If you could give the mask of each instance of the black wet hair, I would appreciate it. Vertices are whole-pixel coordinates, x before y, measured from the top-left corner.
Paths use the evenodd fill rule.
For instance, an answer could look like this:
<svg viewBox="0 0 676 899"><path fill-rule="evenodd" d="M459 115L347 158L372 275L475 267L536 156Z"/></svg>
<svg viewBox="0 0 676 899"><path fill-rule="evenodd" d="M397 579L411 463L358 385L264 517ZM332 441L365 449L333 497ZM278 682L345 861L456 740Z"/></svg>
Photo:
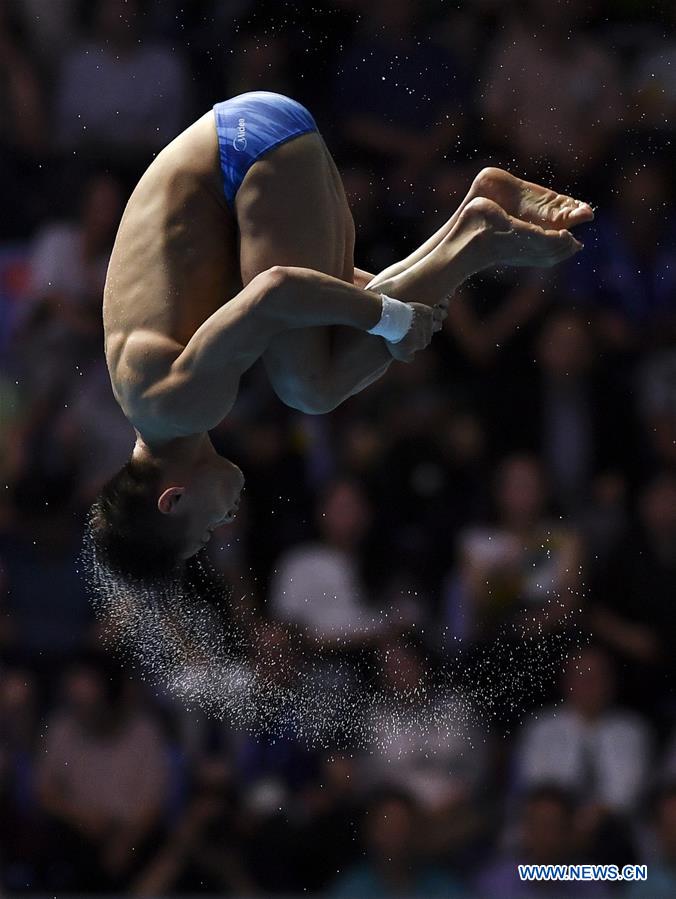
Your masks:
<svg viewBox="0 0 676 899"><path fill-rule="evenodd" d="M187 559L181 558L185 543L185 530L182 522L160 512L156 505L161 487L161 464L153 459L132 457L103 487L87 514L79 558L81 573L92 591L104 599L102 607L109 606L121 597L151 596L161 606L160 597L175 596L199 598L208 605L221 609L222 600L230 598L232 589L210 562L206 547Z"/></svg>
<svg viewBox="0 0 676 899"><path fill-rule="evenodd" d="M161 467L156 460L131 457L119 471L106 482L88 514L87 538L92 541L99 562L112 570L117 570L122 576L138 580L149 580L178 574L181 567L181 553L185 540L183 523L161 513L157 507L157 501L160 491Z"/></svg>
<svg viewBox="0 0 676 899"><path fill-rule="evenodd" d="M136 663L154 675L172 676L186 671L194 664L214 664L214 658L225 651L221 645L214 647L210 633L229 634L232 629L229 600L233 589L211 563L205 547L186 560L181 558L182 534L157 509L156 502L160 481L159 469L154 461L131 459L104 487L88 512L79 559L79 572L86 584L97 617L103 626L102 637L104 643L125 653ZM227 646L229 659L237 653L237 646Z"/></svg>

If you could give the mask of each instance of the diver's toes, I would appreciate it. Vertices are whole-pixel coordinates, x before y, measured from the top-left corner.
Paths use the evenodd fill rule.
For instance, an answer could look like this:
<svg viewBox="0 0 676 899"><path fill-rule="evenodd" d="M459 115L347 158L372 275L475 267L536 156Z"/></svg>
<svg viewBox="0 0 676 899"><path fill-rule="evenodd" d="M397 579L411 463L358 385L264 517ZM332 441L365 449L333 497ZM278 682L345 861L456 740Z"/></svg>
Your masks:
<svg viewBox="0 0 676 899"><path fill-rule="evenodd" d="M573 201L572 206L569 211L569 218L578 221L591 221L594 217L594 213L592 207L587 203L580 201Z"/></svg>

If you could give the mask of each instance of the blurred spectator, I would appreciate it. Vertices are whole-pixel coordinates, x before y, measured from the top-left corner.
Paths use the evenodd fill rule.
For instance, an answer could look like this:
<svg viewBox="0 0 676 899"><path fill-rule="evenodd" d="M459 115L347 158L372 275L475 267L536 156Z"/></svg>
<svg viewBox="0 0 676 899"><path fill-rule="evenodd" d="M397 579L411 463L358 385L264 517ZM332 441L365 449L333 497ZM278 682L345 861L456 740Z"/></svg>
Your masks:
<svg viewBox="0 0 676 899"><path fill-rule="evenodd" d="M495 276L474 279L471 284L463 286L457 291L449 308L448 328L472 365L481 369L504 368L505 374L509 374L509 362L519 361L523 353L523 334L546 302L547 296L544 287L546 280L542 274L515 279L505 272L496 286ZM507 351L513 343L517 343L517 353ZM509 361L504 366L500 366L501 358L506 355Z"/></svg>
<svg viewBox="0 0 676 899"><path fill-rule="evenodd" d="M85 181L77 222L52 222L43 227L33 241L31 265L31 291L37 302L45 302L55 307L63 306L66 315L71 307L86 303L93 305L94 298L100 302L110 253L124 205L122 186L116 178L106 173L95 173Z"/></svg>
<svg viewBox="0 0 676 899"><path fill-rule="evenodd" d="M359 782L355 762L351 755L332 753L324 755L317 778L299 795L301 820L299 834L299 843L303 848L301 863L303 888L309 891L324 890L342 866L357 863L360 849L357 839L357 822L363 810L363 785Z"/></svg>
<svg viewBox="0 0 676 899"><path fill-rule="evenodd" d="M25 420L29 418L33 408L31 400L25 391L21 390L15 380L0 373L0 478L8 485L14 481L16 474L21 468L23 460L22 432L25 425ZM0 523L6 515L9 496L0 497Z"/></svg>
<svg viewBox="0 0 676 899"><path fill-rule="evenodd" d="M664 756L662 773L664 779L668 779L671 784L672 780L676 784L676 730L672 734L667 746Z"/></svg>
<svg viewBox="0 0 676 899"><path fill-rule="evenodd" d="M456 635L463 638L489 636L509 621L517 622L526 632L539 633L553 629L570 608L580 577L581 547L576 534L552 520L547 513L547 486L540 462L535 456L516 454L505 459L498 469L495 483L496 525L468 529L460 537L460 561L458 571L448 580L446 617Z"/></svg>
<svg viewBox="0 0 676 899"><path fill-rule="evenodd" d="M101 359L95 359L87 366L78 367L79 377L71 379L70 389L65 395L67 402L53 417L53 426L65 454L70 458L77 473L77 491L73 499L74 505L82 510L89 507L112 471L119 469L130 456L135 442L134 432L113 396L110 379L105 362Z"/></svg>
<svg viewBox="0 0 676 899"><path fill-rule="evenodd" d="M676 476L670 473L656 474L639 496L637 525L618 544L600 574L594 588L593 619L596 634L621 655L623 663L623 693L638 708L657 711L663 703L664 684L671 681L676 670L671 649L670 636L676 627L674 601L676 594Z"/></svg>
<svg viewBox="0 0 676 899"><path fill-rule="evenodd" d="M3 0L0 4L0 69L3 75L1 83L0 106L2 113L2 129L0 133L3 146L9 149L34 154L45 147L44 112L42 105L42 92L37 70L30 57L29 45L11 0Z"/></svg>
<svg viewBox="0 0 676 899"><path fill-rule="evenodd" d="M317 517L320 534L319 542L299 545L280 559L271 584L269 610L277 619L294 623L306 629L310 635L329 641L361 642L370 634L378 631L381 625L370 611L366 598L366 590L360 575L360 547L369 529L372 513L366 496L357 483L345 480L338 480L328 485L318 506Z"/></svg>
<svg viewBox="0 0 676 899"><path fill-rule="evenodd" d="M96 890L107 884L126 882L133 864L139 864L158 825L167 797L167 766L166 747L161 733L152 718L132 705L124 693L124 676L118 669L96 657L86 657L70 666L63 679L63 703L48 720L44 753L37 764L40 801L59 839L53 844L59 855L52 860L52 875L64 890Z"/></svg>
<svg viewBox="0 0 676 899"><path fill-rule="evenodd" d="M404 791L417 802L422 816L428 854L438 858L458 857L480 832L482 823L476 801L489 773L487 745L487 734L480 726L470 700L446 682L443 672L438 673L432 660L410 641L383 641L377 656L375 692L364 723L365 752L356 756L356 770L362 783Z"/></svg>
<svg viewBox="0 0 676 899"><path fill-rule="evenodd" d="M297 820L296 797L318 775L318 752L302 737L313 724L309 719L323 714L322 699L312 700L324 688L321 682L312 683L309 668L311 661L304 658L291 629L278 623L261 621L251 644L249 662L259 680L260 706L256 713L260 719L255 734L231 729L230 739L233 771L238 787L243 790L242 827L246 843L243 849L245 864L256 887L267 893L290 893L303 887L299 874L303 862L297 835L300 824Z"/></svg>
<svg viewBox="0 0 676 899"><path fill-rule="evenodd" d="M676 473L676 352L670 347L648 355L638 369L639 388L637 400L642 421L644 438L643 455L644 470L650 472L657 467L664 467Z"/></svg>
<svg viewBox="0 0 676 899"><path fill-rule="evenodd" d="M243 34L239 36L233 49L233 55L227 90L224 96L235 96L248 90L264 90L273 91L293 96L294 90L288 73L289 47L284 35L270 31L266 29Z"/></svg>
<svg viewBox="0 0 676 899"><path fill-rule="evenodd" d="M385 201L382 185L374 181L367 167L357 162L346 163L341 168L341 175L356 228L358 244L356 251L356 262L358 266L366 265L367 258L371 273L382 271L388 267L397 256L401 236L398 229L393 229L388 222L383 220L381 212L382 206ZM439 222L436 226L426 229L426 233L433 233L444 222Z"/></svg>
<svg viewBox="0 0 676 899"><path fill-rule="evenodd" d="M602 336L607 345L616 352L633 352L645 344L663 344L673 336L676 325L676 304L673 299L676 288L676 232L672 214L674 193L669 161L657 152L638 162L627 152L615 163L608 199L599 210L592 233L579 260L566 268L570 288L576 292L575 301L591 307L598 312Z"/></svg>
<svg viewBox="0 0 676 899"><path fill-rule="evenodd" d="M315 518L312 514L316 500L312 486L314 439L302 429L303 419L309 418L310 422L321 422L320 417L295 417L286 412L272 392L264 376L256 379L256 369L247 374L245 386L230 416L212 434L216 448L229 457L245 460L247 475L246 500L247 529L255 538L248 543L248 562L258 583L259 598L263 599L267 591L268 580L281 552L306 538ZM323 455L324 447L320 447L318 455Z"/></svg>
<svg viewBox="0 0 676 899"><path fill-rule="evenodd" d="M34 399L62 394L96 351L98 357L102 335L100 305L107 266L123 205L123 197L120 183L110 175L98 174L89 178L84 187L77 221L46 224L33 241L30 270L32 301L23 309L16 325L15 341L21 350L16 373L24 387Z"/></svg>
<svg viewBox="0 0 676 899"><path fill-rule="evenodd" d="M180 50L153 39L141 39L142 14L138 0L98 0L92 5L92 37L65 55L56 90L56 125L59 141L65 149L86 149L93 154L105 152L106 161L116 157L125 160L134 156L144 156L165 146L188 122L188 76Z"/></svg>
<svg viewBox="0 0 676 899"><path fill-rule="evenodd" d="M520 881L518 874L518 864L581 864L588 856L585 847L576 837L574 803L566 791L556 786L544 784L530 790L522 799L517 824L517 835L515 848L505 857L488 863L477 879L478 895L503 899L518 899L550 894L561 898L560 884ZM564 899L572 899L610 895L605 883L576 881L566 883Z"/></svg>
<svg viewBox="0 0 676 899"><path fill-rule="evenodd" d="M631 80L633 91L633 102L631 106L636 124L643 129L658 129L672 133L676 127L676 88L672 74L676 65L676 43L674 39L673 28L676 23L676 14L672 5L665 16L667 20L659 31L659 37L646 42L634 63Z"/></svg>
<svg viewBox="0 0 676 899"><path fill-rule="evenodd" d="M330 892L330 896L363 899L385 898L394 895L411 895L449 899L460 899L467 894L445 870L428 864L424 860L424 839L419 829L420 813L418 806L405 792L390 790L377 795L369 802L363 821L363 838L367 860L346 870L339 876Z"/></svg>
<svg viewBox="0 0 676 899"><path fill-rule="evenodd" d="M189 803L173 827L169 836L132 885L130 894L136 896L180 895L192 892L198 882L202 891L220 894L231 893L255 895L256 891L253 881L242 864L241 853L242 836L237 833L238 809L237 801L227 768L218 758L204 759L197 769Z"/></svg>
<svg viewBox="0 0 676 899"><path fill-rule="evenodd" d="M67 492L71 485L57 471L52 478L28 463L20 478L13 487L11 513L0 532L0 564L4 570L5 605L9 616L13 649L23 657L50 662L87 644L93 615L86 587L78 572L77 561L81 538L80 523L68 505ZM0 597L4 586L0 583Z"/></svg>
<svg viewBox="0 0 676 899"><path fill-rule="evenodd" d="M579 2L551 2L547 0L530 0L522 6L510 5L506 10L504 24L486 65L484 87L479 101L487 137L516 157L517 164L524 172L536 166L542 176L549 165L561 177L577 177L602 160L619 126L622 107L618 76L613 58L602 46L588 37L580 27L586 7ZM567 39L575 27L575 40ZM589 127L579 127L583 120Z"/></svg>
<svg viewBox="0 0 676 899"><path fill-rule="evenodd" d="M35 804L34 785L34 750L38 727L37 702L35 679L29 670L9 664L0 668L0 891L17 892L28 889L38 890L43 885L40 861L45 850L46 832Z"/></svg>
<svg viewBox="0 0 676 899"><path fill-rule="evenodd" d="M396 4L384 0L376 0L364 5L360 28L345 53L338 58L334 105L341 123L341 131L347 146L367 161L396 166L400 179L417 178L433 158L438 158L457 142L463 131L463 102L466 92L463 79L451 53L420 32L418 6L411 0L400 0Z"/></svg>
<svg viewBox="0 0 676 899"><path fill-rule="evenodd" d="M597 363L594 352L595 333L588 320L574 309L558 308L548 316L536 341L537 372L529 370L520 377L511 377L510 403L505 405L502 391L495 391L493 419L496 423L496 442L501 452L527 449L538 455L547 474L553 499L560 511L574 517L588 511L590 488L595 478L610 473L626 474L636 462L633 453L634 423L632 419L630 397Z"/></svg>
<svg viewBox="0 0 676 899"><path fill-rule="evenodd" d="M477 54L476 49L485 39L485 35L494 33L500 23L500 14L504 5L498 0L469 0L469 2L454 8L447 8L445 4L439 4L435 11L435 19L433 26L437 40L452 52L468 84L476 84L481 73L482 54ZM471 124L475 125L476 105L475 96L468 96L468 111L471 118ZM472 131L472 140L477 139Z"/></svg>
<svg viewBox="0 0 676 899"><path fill-rule="evenodd" d="M262 703L267 703L260 713L262 718L256 736L230 728L231 750L239 783L254 789L262 787L264 793L285 798L294 790L304 786L313 775L318 757L299 735L297 728L302 727L302 721L297 720L298 702L294 694L299 688L302 678L308 679L309 673L304 667L305 660L294 638L293 630L273 621L262 620L257 625L249 646L249 663L259 681Z"/></svg>
<svg viewBox="0 0 676 899"><path fill-rule="evenodd" d="M30 31L33 45L38 50L42 62L51 71L63 54L72 44L73 40L77 38L79 29L77 0L53 0L48 4L44 4L43 0L21 0L20 9L26 29Z"/></svg>
<svg viewBox="0 0 676 899"><path fill-rule="evenodd" d="M40 174L38 170L39 155L46 149L46 128L47 112L43 104L44 98L38 70L31 55L29 46L20 24L20 20L10 0L1 0L0 5L0 190L3 202L3 213L0 217L0 239L11 240L25 237L34 226L43 209L40 196Z"/></svg>
<svg viewBox="0 0 676 899"><path fill-rule="evenodd" d="M676 784L670 783L659 791L653 806L653 824L657 841L657 857L648 859L648 880L629 885L623 895L628 899L671 899L676 893Z"/></svg>
<svg viewBox="0 0 676 899"><path fill-rule="evenodd" d="M543 712L525 728L517 753L518 782L525 788L543 783L556 783L574 792L584 800L589 821L597 826L606 814L629 814L636 806L646 785L651 761L651 734L648 725L636 715L616 705L615 675L610 658L601 648L589 647L567 661L562 684L563 701L560 706Z"/></svg>
<svg viewBox="0 0 676 899"><path fill-rule="evenodd" d="M443 368L439 358L420 354L412 364L390 370L378 408L380 429L386 440L384 451L371 479L377 486L377 515L375 531L383 561L383 593L389 606L399 603L404 595L414 595L416 608L408 609L408 620L424 622L432 614L431 599L436 597L439 581L448 568L457 531L482 511L485 498L486 435L477 411L460 390L455 394L452 384L443 390ZM417 609L419 618L412 617Z"/></svg>
<svg viewBox="0 0 676 899"><path fill-rule="evenodd" d="M32 752L37 733L38 712L37 705L36 685L30 671L21 667L8 665L0 667L0 744L11 753L28 761Z"/></svg>
<svg viewBox="0 0 676 899"><path fill-rule="evenodd" d="M442 679L437 684L430 673L431 663L414 644L386 640L380 647L376 664L377 676L375 698L367 722L367 752L356 760L362 780L377 786L391 786L407 791L426 811L445 811L460 806L472 797L486 775L486 756L485 737L472 722L470 710Z"/></svg>

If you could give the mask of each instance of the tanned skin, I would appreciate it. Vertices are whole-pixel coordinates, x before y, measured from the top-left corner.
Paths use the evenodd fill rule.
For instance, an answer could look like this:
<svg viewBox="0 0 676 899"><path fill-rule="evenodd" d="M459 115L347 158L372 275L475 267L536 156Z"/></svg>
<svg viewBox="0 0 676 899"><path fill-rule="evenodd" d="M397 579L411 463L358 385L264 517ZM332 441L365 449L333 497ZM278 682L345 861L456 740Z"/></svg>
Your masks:
<svg viewBox="0 0 676 899"><path fill-rule="evenodd" d="M180 515L185 523L185 559L207 543L212 530L235 517L244 480L240 469L216 452L207 434L232 410L242 374L261 358L278 398L291 407L314 414L327 412L380 377L394 360L409 361L442 326L448 299L468 275L495 265L551 266L577 253L582 246L567 229L594 218L590 206L493 168L483 170L450 220L418 250L376 277L354 268L354 225L339 173L319 133L300 135L265 155L250 168L237 194L234 215L224 200L214 115L210 111L170 143L150 165L129 199L114 246L104 293L105 352L114 394L136 433L134 455L162 461L163 481L156 505L166 515ZM381 292L414 305L413 325L404 340L394 345L366 332L381 319Z"/></svg>

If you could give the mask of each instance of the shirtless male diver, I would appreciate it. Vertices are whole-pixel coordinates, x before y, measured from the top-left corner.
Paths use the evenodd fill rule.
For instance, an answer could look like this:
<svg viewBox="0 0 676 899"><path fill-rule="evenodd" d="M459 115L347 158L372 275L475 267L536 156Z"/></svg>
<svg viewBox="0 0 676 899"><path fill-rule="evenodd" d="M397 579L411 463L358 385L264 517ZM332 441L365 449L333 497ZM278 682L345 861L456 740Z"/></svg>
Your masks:
<svg viewBox="0 0 676 899"><path fill-rule="evenodd" d="M594 218L590 206L493 168L482 170L453 216L413 254L374 277L354 267L354 224L338 171L310 113L297 102L277 94L257 90L219 103L170 143L152 162L130 197L118 231L106 281L103 306L106 357L114 394L137 436L129 461L104 487L89 513L94 542L109 564L150 577L177 567L207 544L212 531L236 515L245 478L240 469L215 451L208 434L234 406L241 375L261 358L278 397L289 406L310 414L326 413L380 377L394 360L409 361L442 325L448 299L467 276L494 265L549 266L573 256L582 246L567 229Z"/></svg>

